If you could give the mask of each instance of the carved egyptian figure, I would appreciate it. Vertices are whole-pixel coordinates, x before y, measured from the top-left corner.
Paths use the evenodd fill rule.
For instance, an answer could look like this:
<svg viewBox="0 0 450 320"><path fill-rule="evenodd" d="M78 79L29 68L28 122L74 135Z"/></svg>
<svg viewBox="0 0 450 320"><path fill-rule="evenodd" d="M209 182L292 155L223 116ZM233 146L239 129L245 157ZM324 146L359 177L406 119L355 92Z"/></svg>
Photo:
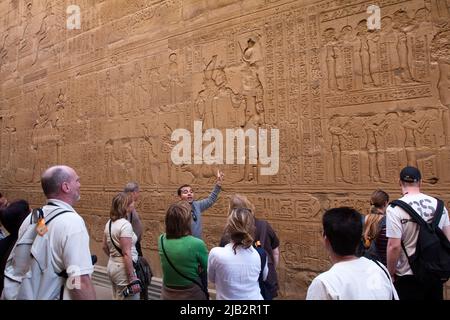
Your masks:
<svg viewBox="0 0 450 320"><path fill-rule="evenodd" d="M443 105L450 109L450 30L444 30L444 31L437 33L434 37L432 41L431 54L434 62L437 63L439 73L437 81L437 87L439 95L440 100Z"/></svg>
<svg viewBox="0 0 450 320"><path fill-rule="evenodd" d="M333 28L329 28L324 31L323 35L323 39L325 44L325 58L327 70L328 80L328 87L330 91L338 90L337 78L336 73L336 59L337 61L336 46L337 42L336 40L335 31Z"/></svg>
<svg viewBox="0 0 450 320"><path fill-rule="evenodd" d="M394 13L393 18L394 22L393 29L397 36L398 37L397 50L399 61L399 70L401 81L408 82L412 81L412 78L410 69L409 52L407 32L409 32L412 28L411 22L406 12L402 10L399 10Z"/></svg>
<svg viewBox="0 0 450 320"><path fill-rule="evenodd" d="M398 57L397 48L398 39L397 34L392 28L392 18L387 16L382 18L381 21L382 28L380 30L379 48L380 68L380 84L383 86L387 86L395 84L394 77L397 76L395 71L399 70L400 66Z"/></svg>
<svg viewBox="0 0 450 320"><path fill-rule="evenodd" d="M430 21L430 14L429 10L425 8L422 8L416 11L414 19L413 18L414 28L408 34L412 49L411 57L412 55L412 74L415 81L422 82L428 80L429 72L429 58L430 54L429 49L431 46L432 25Z"/></svg>
<svg viewBox="0 0 450 320"><path fill-rule="evenodd" d="M250 38L247 42L247 46L242 53L245 64L242 71L242 86L243 90L242 93L245 98L246 104L245 115L246 113L246 128L253 127L257 127L264 123L263 87L260 74L261 72L258 63L262 58L260 52L259 46L256 45L256 40Z"/></svg>
<svg viewBox="0 0 450 320"><path fill-rule="evenodd" d="M359 43L357 48L359 51L360 58L362 70L362 76L364 86L373 85L374 82L371 73L370 66L370 61L369 46L367 36L368 33L367 28L367 21L364 19L358 23L357 28L356 26L357 36L359 39Z"/></svg>

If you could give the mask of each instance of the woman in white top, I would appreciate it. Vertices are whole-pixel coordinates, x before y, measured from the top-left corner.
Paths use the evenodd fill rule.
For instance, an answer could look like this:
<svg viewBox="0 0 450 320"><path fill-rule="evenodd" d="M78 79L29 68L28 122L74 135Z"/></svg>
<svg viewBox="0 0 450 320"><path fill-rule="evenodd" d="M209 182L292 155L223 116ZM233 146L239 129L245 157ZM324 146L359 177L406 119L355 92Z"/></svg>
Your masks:
<svg viewBox="0 0 450 320"><path fill-rule="evenodd" d="M113 299L118 300L139 300L140 285L134 269L133 262L137 262L138 254L135 245L137 240L137 236L133 231L132 226L126 218L128 213L132 211L134 207L134 203L131 194L122 192L113 197L110 213L110 219L105 226L103 242L103 250L109 257L107 268L108 275L112 283L113 295Z"/></svg>
<svg viewBox="0 0 450 320"><path fill-rule="evenodd" d="M255 226L254 218L251 210L244 208L238 208L233 210L228 217L225 232L231 235L231 242L224 247L216 247L211 250L208 259L208 280L216 284L216 300L263 300L260 290L258 279L261 271L261 257L253 246ZM267 260L263 270L263 279L266 279L268 273Z"/></svg>

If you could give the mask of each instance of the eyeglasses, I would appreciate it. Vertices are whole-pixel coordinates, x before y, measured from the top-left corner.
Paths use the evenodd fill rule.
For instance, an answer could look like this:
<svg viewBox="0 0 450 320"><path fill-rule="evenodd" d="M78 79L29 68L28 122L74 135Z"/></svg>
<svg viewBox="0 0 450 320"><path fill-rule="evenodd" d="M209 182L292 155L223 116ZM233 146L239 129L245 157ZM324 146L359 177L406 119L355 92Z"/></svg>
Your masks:
<svg viewBox="0 0 450 320"><path fill-rule="evenodd" d="M194 222L198 221L197 220L197 216L194 211L191 211L192 217Z"/></svg>

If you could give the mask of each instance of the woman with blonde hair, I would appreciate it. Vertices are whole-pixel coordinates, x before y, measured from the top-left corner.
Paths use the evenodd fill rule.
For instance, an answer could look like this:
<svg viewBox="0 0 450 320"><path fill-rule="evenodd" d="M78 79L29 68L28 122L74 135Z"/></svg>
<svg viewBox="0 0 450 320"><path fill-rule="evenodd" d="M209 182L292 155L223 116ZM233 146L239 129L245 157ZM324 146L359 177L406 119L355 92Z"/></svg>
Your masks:
<svg viewBox="0 0 450 320"><path fill-rule="evenodd" d="M203 300L207 299L207 283L202 283L200 276L203 270L206 278L206 272L208 255L208 251L206 245L203 240L192 236L191 225L192 221L191 206L187 201L178 201L170 206L166 212L165 221L166 233L161 235L158 240L158 247L163 275L163 284L161 295L161 300Z"/></svg>
<svg viewBox="0 0 450 320"><path fill-rule="evenodd" d="M264 282L265 288L265 300L270 300L278 296L278 279L276 269L279 262L279 249L280 241L271 225L266 221L255 217L255 206L250 202L246 196L238 194L230 196L229 207L229 214L236 208L249 208L253 214L255 222L255 246L260 246L266 251L268 259L268 266L269 272L266 281ZM221 247L225 246L230 240L230 236L225 232L220 242Z"/></svg>
<svg viewBox="0 0 450 320"><path fill-rule="evenodd" d="M127 219L127 215L134 209L134 202L131 194L123 192L121 192L113 198L110 213L110 219L107 223L104 230L103 247L104 252L109 256L107 271L109 277L112 283L113 295L113 299L118 300L140 300L141 285L136 275L133 263L137 261L138 255L135 245L137 240L137 236L133 231L132 226Z"/></svg>
<svg viewBox="0 0 450 320"><path fill-rule="evenodd" d="M389 196L385 191L378 189L372 193L370 202L371 206L370 213L366 215L364 225L363 234L364 246L368 251L371 247L374 252L374 257L386 266L387 239L386 234L386 209L389 203Z"/></svg>
<svg viewBox="0 0 450 320"><path fill-rule="evenodd" d="M247 208L237 208L232 210L227 219L225 231L230 237L230 242L224 247L216 247L211 250L208 260L208 280L216 284L216 300L262 300L263 298L260 291L259 280L261 272L261 259L259 254L253 246L254 240L255 223L253 214L251 210ZM268 273L267 260L262 271L262 279L265 280Z"/></svg>

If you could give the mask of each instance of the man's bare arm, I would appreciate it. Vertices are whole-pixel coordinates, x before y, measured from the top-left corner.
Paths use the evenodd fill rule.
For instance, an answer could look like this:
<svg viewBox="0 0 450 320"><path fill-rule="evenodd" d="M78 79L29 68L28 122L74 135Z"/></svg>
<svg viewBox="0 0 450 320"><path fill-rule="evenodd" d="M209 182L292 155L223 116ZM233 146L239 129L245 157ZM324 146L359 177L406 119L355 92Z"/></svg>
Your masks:
<svg viewBox="0 0 450 320"><path fill-rule="evenodd" d="M72 300L96 300L96 295L95 290L90 277L89 275L81 275L80 277L79 275L80 284L79 288L77 288L69 290Z"/></svg>
<svg viewBox="0 0 450 320"><path fill-rule="evenodd" d="M402 249L401 246L401 239L397 238L390 238L388 239L387 252L387 267L390 274L393 278L395 276L396 266Z"/></svg>
<svg viewBox="0 0 450 320"><path fill-rule="evenodd" d="M443 231L449 241L450 241L450 225L448 226L443 227L442 231Z"/></svg>

